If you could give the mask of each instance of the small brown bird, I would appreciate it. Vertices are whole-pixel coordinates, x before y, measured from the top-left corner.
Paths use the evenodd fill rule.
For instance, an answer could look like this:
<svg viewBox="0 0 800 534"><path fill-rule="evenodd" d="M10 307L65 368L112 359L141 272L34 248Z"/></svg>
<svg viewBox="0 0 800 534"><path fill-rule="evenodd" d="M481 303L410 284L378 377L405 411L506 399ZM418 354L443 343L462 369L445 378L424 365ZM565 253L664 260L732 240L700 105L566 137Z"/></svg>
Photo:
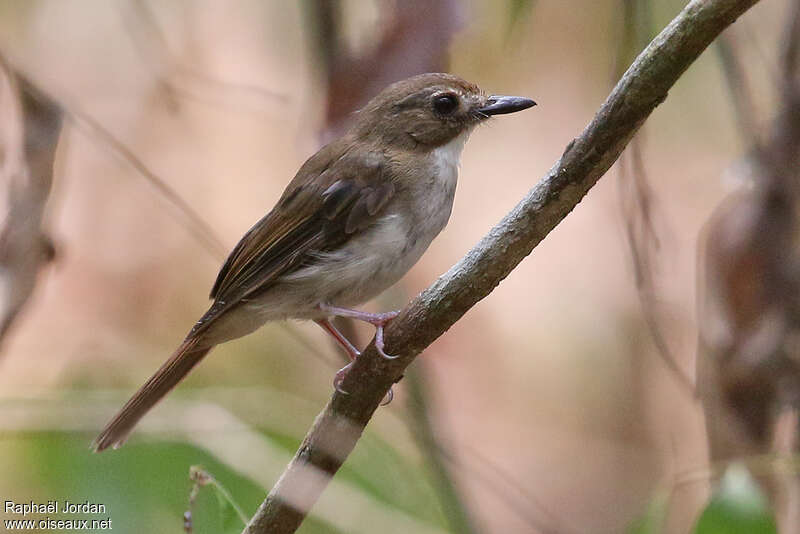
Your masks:
<svg viewBox="0 0 800 534"><path fill-rule="evenodd" d="M353 360L361 353L329 322L334 315L366 321L376 327L376 347L383 356L383 326L398 313L372 314L351 309L371 299L398 281L417 261L447 223L453 203L460 155L471 130L490 116L520 111L536 104L529 98L485 95L477 86L451 74L429 73L391 84L358 112L354 125L345 135L325 146L304 163L273 209L245 234L223 265L210 294L214 302L163 366L137 391L94 441L95 451L120 446L143 415L181 381L214 346L251 333L268 321L289 319L313 319L341 344ZM334 382L337 389L349 366L339 371Z"/></svg>

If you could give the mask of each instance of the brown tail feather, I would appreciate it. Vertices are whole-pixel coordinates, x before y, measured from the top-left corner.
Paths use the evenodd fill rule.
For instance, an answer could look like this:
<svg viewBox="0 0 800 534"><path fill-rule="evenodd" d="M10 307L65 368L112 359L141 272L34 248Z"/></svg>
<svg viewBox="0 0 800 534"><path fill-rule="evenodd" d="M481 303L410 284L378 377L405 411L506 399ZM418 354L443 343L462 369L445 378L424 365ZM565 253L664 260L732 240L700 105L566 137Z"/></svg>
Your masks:
<svg viewBox="0 0 800 534"><path fill-rule="evenodd" d="M121 446L140 419L158 402L186 376L190 371L214 347L195 348L196 339L191 339L184 342L150 379L139 389L107 425L93 443L94 452L101 452L110 446L116 448Z"/></svg>

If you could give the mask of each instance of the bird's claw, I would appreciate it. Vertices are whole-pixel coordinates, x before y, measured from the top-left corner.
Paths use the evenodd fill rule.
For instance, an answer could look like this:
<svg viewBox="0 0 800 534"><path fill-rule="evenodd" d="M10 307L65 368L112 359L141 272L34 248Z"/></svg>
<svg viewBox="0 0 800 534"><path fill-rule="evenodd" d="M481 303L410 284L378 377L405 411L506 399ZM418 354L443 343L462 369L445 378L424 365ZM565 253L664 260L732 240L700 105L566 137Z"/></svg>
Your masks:
<svg viewBox="0 0 800 534"><path fill-rule="evenodd" d="M386 360L396 359L400 355L390 355L385 352L384 331L384 326L401 314L398 310L374 314L360 311L337 307L325 304L320 304L319 309L327 314L351 318L363 321L374 326L376 330L375 335L375 348L379 355ZM341 334L327 318L315 321L340 343L354 362L361 353ZM350 364L338 371L334 380L334 386L337 392L344 394L349 394L340 387L350 366ZM384 404L388 404L394 398L391 390L387 395Z"/></svg>
<svg viewBox="0 0 800 534"><path fill-rule="evenodd" d="M341 385L350 368L354 364L351 362L336 373L333 383L334 389L339 393L345 395L351 394L343 389L342 389ZM380 405L385 406L391 403L394 397L394 393L391 387L386 394Z"/></svg>
<svg viewBox="0 0 800 534"><path fill-rule="evenodd" d="M349 370L353 363L353 362L349 363L338 371L337 372L334 378L333 385L335 390L341 394L346 395L350 393L342 389L341 385Z"/></svg>
<svg viewBox="0 0 800 534"><path fill-rule="evenodd" d="M395 359L399 357L399 355L391 355L387 354L384 350L384 330L382 325L378 325L380 326L376 326L375 345L377 351L384 359L391 360Z"/></svg>
<svg viewBox="0 0 800 534"><path fill-rule="evenodd" d="M372 325L376 328L375 341L377 352L384 358L389 360L397 358L397 356L387 354L384 349L384 326L400 315L401 311L397 310L375 314L366 312L333 306L326 304L320 304L319 309L323 312L333 315L343 317L347 317L365 322ZM333 325L328 319L322 319L317 321L322 327L332 335L345 349L351 357L353 360L360 354L355 348Z"/></svg>

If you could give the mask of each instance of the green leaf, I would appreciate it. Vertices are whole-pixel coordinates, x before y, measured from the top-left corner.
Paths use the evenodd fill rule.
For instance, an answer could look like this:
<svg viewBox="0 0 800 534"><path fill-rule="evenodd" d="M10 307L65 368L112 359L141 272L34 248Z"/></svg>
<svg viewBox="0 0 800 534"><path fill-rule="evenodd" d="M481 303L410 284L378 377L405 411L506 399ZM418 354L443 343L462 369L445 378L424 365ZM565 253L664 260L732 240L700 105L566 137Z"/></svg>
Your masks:
<svg viewBox="0 0 800 534"><path fill-rule="evenodd" d="M240 519L231 501L225 498L221 492L215 490L215 493L219 507L219 512L223 530L227 532L233 528L239 527L239 531L244 524ZM216 485L212 487L216 489Z"/></svg>
<svg viewBox="0 0 800 534"><path fill-rule="evenodd" d="M218 482L214 476L200 466L195 465L190 467L189 474L189 478L196 483L190 494L190 504L194 502L201 488L206 487L210 487L215 495L218 507L219 518L223 532L237 532L248 523L248 519L242 510L241 506L234 500L231 494L223 485Z"/></svg>
<svg viewBox="0 0 800 534"><path fill-rule="evenodd" d="M777 534L777 528L768 501L759 487L744 466L735 464L727 470L717 490L699 519L693 534Z"/></svg>

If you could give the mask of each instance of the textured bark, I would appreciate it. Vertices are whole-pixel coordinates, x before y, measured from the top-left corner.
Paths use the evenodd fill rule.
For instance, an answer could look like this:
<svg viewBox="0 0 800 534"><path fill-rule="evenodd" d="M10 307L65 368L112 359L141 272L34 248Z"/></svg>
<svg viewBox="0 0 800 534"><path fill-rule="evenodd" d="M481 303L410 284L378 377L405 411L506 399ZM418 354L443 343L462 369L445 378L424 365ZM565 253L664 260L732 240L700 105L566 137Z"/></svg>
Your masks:
<svg viewBox="0 0 800 534"><path fill-rule="evenodd" d="M657 105L664 101L670 88L688 67L718 35L758 0L694 0L643 51L624 75L586 129L568 146L559 160L540 183L460 261L410 303L386 329L386 351L399 357L393 360L382 359L371 345L354 364L341 386L349 395L336 392L309 431L294 458L244 530L248 534L263 533L278 534L295 532L332 477L355 446L364 428L391 385L398 380L415 357L451 326L468 310L492 291L575 206L615 161L631 138Z"/></svg>

